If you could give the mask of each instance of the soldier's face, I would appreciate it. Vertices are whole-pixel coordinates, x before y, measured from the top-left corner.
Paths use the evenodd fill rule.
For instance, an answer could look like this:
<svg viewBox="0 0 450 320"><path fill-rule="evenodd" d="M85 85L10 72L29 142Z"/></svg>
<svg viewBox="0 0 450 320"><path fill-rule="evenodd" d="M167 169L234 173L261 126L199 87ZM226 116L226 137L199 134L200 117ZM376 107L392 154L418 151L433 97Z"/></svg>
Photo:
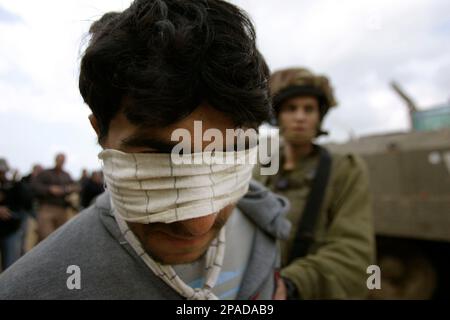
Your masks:
<svg viewBox="0 0 450 320"><path fill-rule="evenodd" d="M319 127L320 121L319 103L317 98L313 96L297 96L299 97L294 97L287 100L281 105L279 116L280 129L283 136L287 142L295 145L299 145L311 143L316 136Z"/></svg>

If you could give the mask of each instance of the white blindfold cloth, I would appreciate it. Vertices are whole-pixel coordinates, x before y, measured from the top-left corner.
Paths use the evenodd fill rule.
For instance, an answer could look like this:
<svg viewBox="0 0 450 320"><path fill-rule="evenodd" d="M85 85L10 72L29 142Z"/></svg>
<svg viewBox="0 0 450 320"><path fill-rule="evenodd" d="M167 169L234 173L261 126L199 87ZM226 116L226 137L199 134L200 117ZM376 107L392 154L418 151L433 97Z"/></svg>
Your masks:
<svg viewBox="0 0 450 320"><path fill-rule="evenodd" d="M183 156L183 163L173 161L171 154L146 153L125 153L117 150L109 149L100 152L99 157L103 163L103 171L106 185L110 192L113 205L120 217L126 221L146 224L155 222L170 223L199 217L218 212L228 205L237 202L248 190L254 164L256 164L257 146L249 149L240 151L214 152L195 153Z"/></svg>
<svg viewBox="0 0 450 320"><path fill-rule="evenodd" d="M202 300L218 298L212 292L220 273L225 253L225 227L221 229L219 235L213 242L206 252L206 280L202 288L191 288L179 277L171 266L158 263L146 253L136 236L131 232L125 221L143 223L163 222L168 223L204 216L218 211L240 199L247 192L252 174L253 165L256 161L257 147L243 151L229 152L192 154L184 158L188 164L175 164L170 154L142 154L124 153L120 151L111 149L102 151L98 156L103 162L103 170L106 184L110 192L114 214L122 234L131 246L149 268L159 277L180 294L188 299ZM196 162L200 155L202 161ZM219 160L230 160L224 163Z"/></svg>

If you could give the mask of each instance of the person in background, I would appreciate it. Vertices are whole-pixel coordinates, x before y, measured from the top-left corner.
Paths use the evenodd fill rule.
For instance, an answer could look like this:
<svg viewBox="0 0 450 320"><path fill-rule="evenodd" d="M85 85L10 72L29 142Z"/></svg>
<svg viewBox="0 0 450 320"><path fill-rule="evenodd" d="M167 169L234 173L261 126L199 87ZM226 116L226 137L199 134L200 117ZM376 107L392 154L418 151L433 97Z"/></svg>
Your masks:
<svg viewBox="0 0 450 320"><path fill-rule="evenodd" d="M37 215L37 209L38 207L37 198L33 188L33 183L38 175L44 170L41 164L34 164L32 168L32 171L27 175L23 177L21 181L30 193L32 197L33 203L32 209L29 213L30 217L36 219Z"/></svg>
<svg viewBox="0 0 450 320"><path fill-rule="evenodd" d="M23 240L23 253L25 253L32 249L38 242L39 237L38 232L37 218L38 204L38 200L33 188L33 183L37 176L44 170L41 164L33 164L32 170L29 174L22 178L24 185L28 192L30 192L32 199L32 208L30 212L28 212L28 216L23 226L24 239Z"/></svg>
<svg viewBox="0 0 450 320"><path fill-rule="evenodd" d="M68 214L67 209L71 206L67 198L71 194L79 190L78 185L73 181L71 177L64 169L66 157L63 153L58 153L55 158L55 168L47 169L38 174L32 183L33 189L39 201L38 218L38 225L39 239L42 240L45 238L68 220Z"/></svg>
<svg viewBox="0 0 450 320"><path fill-rule="evenodd" d="M82 171L81 176L78 182L81 189L84 187L85 183L87 183L88 182L90 178L89 175L88 170L84 168Z"/></svg>
<svg viewBox="0 0 450 320"><path fill-rule="evenodd" d="M367 169L362 159L352 154L330 154L327 149L314 143L315 138L325 133L322 129L322 122L329 109L336 105L332 88L327 77L315 74L304 68L292 68L274 72L270 80L270 87L275 114L275 120L279 125L282 141L279 155L280 169L277 174L270 176L261 176L256 173L255 178L274 191L288 198L292 205L287 217L293 225L288 241L283 242L281 247L282 263L279 298L300 299L337 299L364 298L367 293L367 267L373 263L375 254L374 237Z"/></svg>
<svg viewBox="0 0 450 320"><path fill-rule="evenodd" d="M80 193L81 200L81 204L82 208L86 208L90 206L95 198L99 195L104 192L104 185L103 176L101 171L93 171L90 178L88 178L84 184Z"/></svg>
<svg viewBox="0 0 450 320"><path fill-rule="evenodd" d="M44 170L41 164L34 164L30 173L22 178L22 181L26 183L31 184L34 179Z"/></svg>
<svg viewBox="0 0 450 320"><path fill-rule="evenodd" d="M30 193L26 189L22 182L8 179L7 174L10 170L7 161L1 157L0 162L0 239L1 265L3 271L14 263L22 255L22 247L23 241L22 226L25 220L26 212L30 212L32 205L32 201Z"/></svg>

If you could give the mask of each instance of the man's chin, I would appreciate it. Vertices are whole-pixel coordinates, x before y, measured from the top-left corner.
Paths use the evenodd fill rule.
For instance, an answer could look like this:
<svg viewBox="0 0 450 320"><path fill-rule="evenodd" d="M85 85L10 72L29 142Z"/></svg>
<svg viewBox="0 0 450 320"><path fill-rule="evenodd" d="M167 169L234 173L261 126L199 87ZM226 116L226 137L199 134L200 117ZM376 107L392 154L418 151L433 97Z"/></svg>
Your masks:
<svg viewBox="0 0 450 320"><path fill-rule="evenodd" d="M154 255L151 255L154 260L162 264L167 265L176 265L192 263L202 258L205 253L206 253L207 249L205 249L205 250L201 252L197 252L178 254L167 255L163 257L159 257Z"/></svg>
<svg viewBox="0 0 450 320"><path fill-rule="evenodd" d="M194 246L184 247L177 247L172 243L163 243L162 240L157 248L146 247L146 252L156 261L162 264L169 265L174 265L191 263L200 259L207 251L215 237L211 237L206 241L202 244L198 244Z"/></svg>

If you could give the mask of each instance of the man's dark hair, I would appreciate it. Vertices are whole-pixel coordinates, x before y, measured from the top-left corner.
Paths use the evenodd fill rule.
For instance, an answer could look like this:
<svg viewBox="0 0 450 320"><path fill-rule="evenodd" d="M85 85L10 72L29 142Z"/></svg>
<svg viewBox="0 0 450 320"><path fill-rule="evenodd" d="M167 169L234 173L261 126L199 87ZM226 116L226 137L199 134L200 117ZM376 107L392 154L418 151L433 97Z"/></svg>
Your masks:
<svg viewBox="0 0 450 320"><path fill-rule="evenodd" d="M256 47L255 32L252 23L245 13L235 6L220 0L136 0L123 13L109 12L93 23L90 29L91 38L81 61L79 88L84 100L89 106L98 121L100 132L100 140L107 135L111 120L121 109L131 123L140 126L162 127L187 117L201 102L207 102L214 108L230 115L238 126L256 127L270 116L271 109L268 88L269 71L264 59Z"/></svg>

